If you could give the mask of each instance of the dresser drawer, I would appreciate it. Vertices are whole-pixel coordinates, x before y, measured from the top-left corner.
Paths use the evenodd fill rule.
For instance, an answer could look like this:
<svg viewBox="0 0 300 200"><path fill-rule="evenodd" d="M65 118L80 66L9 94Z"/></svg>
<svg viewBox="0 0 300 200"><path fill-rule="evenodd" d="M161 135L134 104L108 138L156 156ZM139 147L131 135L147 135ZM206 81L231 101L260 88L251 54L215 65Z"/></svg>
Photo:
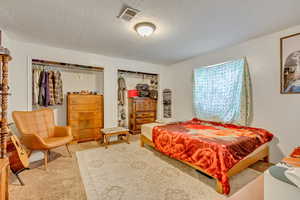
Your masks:
<svg viewBox="0 0 300 200"><path fill-rule="evenodd" d="M92 119L90 120L70 120L69 122L69 126L73 127L71 128L81 129L98 128L102 127L102 120L98 120Z"/></svg>
<svg viewBox="0 0 300 200"><path fill-rule="evenodd" d="M136 114L136 118L154 118L155 116L155 112L137 112Z"/></svg>
<svg viewBox="0 0 300 200"><path fill-rule="evenodd" d="M74 139L78 140L89 139L99 138L100 134L100 129L96 128L89 129L85 129L79 130L81 129L72 128L72 132Z"/></svg>
<svg viewBox="0 0 300 200"><path fill-rule="evenodd" d="M101 96L89 95L80 95L82 96L71 97L73 96L69 97L68 102L70 105L87 104L97 104L102 102L102 98Z"/></svg>
<svg viewBox="0 0 300 200"><path fill-rule="evenodd" d="M155 118L137 118L136 121L137 124L140 124L151 123L155 121Z"/></svg>
<svg viewBox="0 0 300 200"><path fill-rule="evenodd" d="M102 105L98 104L83 104L79 105L71 105L69 106L69 110L70 112L75 111L100 111L102 109Z"/></svg>
<svg viewBox="0 0 300 200"><path fill-rule="evenodd" d="M96 112L98 111L93 112L93 111L80 112L76 111L77 112L73 111L75 112L69 113L69 120L88 120L93 119L102 120L103 118L102 112Z"/></svg>
<svg viewBox="0 0 300 200"><path fill-rule="evenodd" d="M156 109L156 101L152 100L147 100L141 101L137 100L135 103L135 110L136 112L151 111L155 111Z"/></svg>

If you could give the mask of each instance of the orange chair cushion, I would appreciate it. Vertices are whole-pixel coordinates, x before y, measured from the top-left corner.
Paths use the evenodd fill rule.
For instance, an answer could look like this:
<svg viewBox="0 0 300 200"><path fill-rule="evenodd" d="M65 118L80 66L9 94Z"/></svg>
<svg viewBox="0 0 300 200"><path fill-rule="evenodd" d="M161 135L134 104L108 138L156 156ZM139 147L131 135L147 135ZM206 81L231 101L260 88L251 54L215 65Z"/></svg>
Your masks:
<svg viewBox="0 0 300 200"><path fill-rule="evenodd" d="M66 136L64 137L53 137L45 138L44 141L48 147L49 149L60 146L64 145L72 141L73 138L70 136Z"/></svg>

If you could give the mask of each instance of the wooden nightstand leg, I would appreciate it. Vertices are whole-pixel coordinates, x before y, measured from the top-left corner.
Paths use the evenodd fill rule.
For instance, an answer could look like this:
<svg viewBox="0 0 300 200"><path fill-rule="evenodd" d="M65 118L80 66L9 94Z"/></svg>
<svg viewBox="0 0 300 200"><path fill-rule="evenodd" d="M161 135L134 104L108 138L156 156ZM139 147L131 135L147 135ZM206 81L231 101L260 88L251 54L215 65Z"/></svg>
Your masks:
<svg viewBox="0 0 300 200"><path fill-rule="evenodd" d="M104 135L104 145L106 149L108 148L108 144L109 144L107 135Z"/></svg>
<svg viewBox="0 0 300 200"><path fill-rule="evenodd" d="M103 135L103 144L105 148L106 146L106 137L107 136Z"/></svg>
<svg viewBox="0 0 300 200"><path fill-rule="evenodd" d="M127 137L127 144L130 144L129 140L130 138L130 134L128 132L126 139Z"/></svg>

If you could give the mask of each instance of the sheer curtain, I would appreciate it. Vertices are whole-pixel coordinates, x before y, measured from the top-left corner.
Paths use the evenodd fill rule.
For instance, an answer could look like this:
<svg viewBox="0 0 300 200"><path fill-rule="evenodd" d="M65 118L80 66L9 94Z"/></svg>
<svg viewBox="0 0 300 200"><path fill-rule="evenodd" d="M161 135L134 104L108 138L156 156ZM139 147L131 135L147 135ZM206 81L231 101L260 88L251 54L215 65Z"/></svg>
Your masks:
<svg viewBox="0 0 300 200"><path fill-rule="evenodd" d="M235 60L220 64L194 69L194 84L193 93L194 109L197 117L201 119L245 125L249 125L251 118L251 89L249 72L246 60L242 59Z"/></svg>

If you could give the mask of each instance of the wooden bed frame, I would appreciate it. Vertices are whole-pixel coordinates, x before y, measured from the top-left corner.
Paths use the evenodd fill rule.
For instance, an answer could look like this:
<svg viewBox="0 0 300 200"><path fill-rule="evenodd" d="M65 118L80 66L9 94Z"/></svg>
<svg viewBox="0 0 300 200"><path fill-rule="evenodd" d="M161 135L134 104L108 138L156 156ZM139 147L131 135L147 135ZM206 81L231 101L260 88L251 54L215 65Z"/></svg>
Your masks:
<svg viewBox="0 0 300 200"><path fill-rule="evenodd" d="M269 145L262 149L262 150L251 156L246 159L242 160L239 162L232 168L227 172L227 176L230 177L235 175L247 168L251 165L255 163L260 160L269 161ZM180 160L182 162L190 166L215 179L216 181L216 191L219 193L224 194L221 182L215 178L209 173L197 166L191 164L187 162ZM140 145L142 148L146 144L152 147L154 147L154 143L146 137L145 136L141 134L140 137Z"/></svg>

